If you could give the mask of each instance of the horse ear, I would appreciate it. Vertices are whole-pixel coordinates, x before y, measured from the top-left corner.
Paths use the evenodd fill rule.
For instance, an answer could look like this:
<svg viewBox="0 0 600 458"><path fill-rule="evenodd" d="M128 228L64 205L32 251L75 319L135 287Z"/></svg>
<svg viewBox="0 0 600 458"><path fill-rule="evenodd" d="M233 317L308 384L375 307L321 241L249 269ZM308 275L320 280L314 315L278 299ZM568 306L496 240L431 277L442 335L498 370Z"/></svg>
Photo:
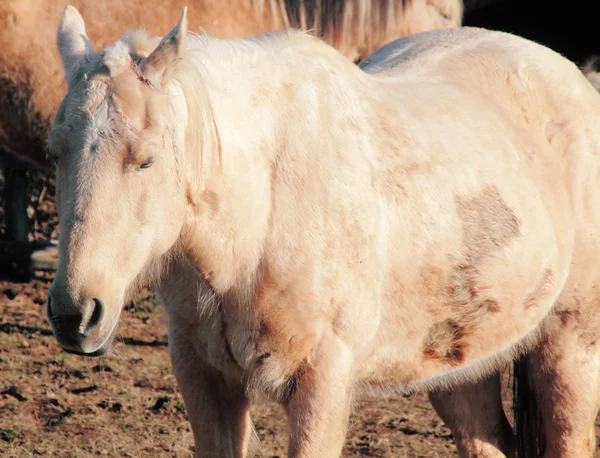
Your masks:
<svg viewBox="0 0 600 458"><path fill-rule="evenodd" d="M82 60L93 50L87 37L84 22L80 14L73 6L69 5L65 8L57 33L57 40L59 52L62 60L67 79L70 78L80 65Z"/></svg>
<svg viewBox="0 0 600 458"><path fill-rule="evenodd" d="M140 62L139 69L142 75L147 78L154 84L158 86L162 81L166 72L176 61L180 56L183 51L187 32L187 7L184 7L181 17L178 23L161 41L154 51L147 57Z"/></svg>

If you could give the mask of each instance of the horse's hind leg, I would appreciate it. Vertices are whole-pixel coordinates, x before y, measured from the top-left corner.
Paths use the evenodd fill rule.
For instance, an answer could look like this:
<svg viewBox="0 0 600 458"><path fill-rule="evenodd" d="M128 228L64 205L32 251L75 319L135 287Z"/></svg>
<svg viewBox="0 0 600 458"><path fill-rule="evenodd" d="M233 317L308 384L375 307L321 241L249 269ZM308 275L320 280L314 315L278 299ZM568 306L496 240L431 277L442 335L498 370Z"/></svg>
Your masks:
<svg viewBox="0 0 600 458"><path fill-rule="evenodd" d="M544 323L542 338L539 344L527 359L531 381L535 390L536 402L541 413L546 439L545 458L582 458L595 456L596 441L595 436L595 422L600 401L600 291L596 291L595 283L590 282L591 287L583 288L581 283L566 290L558 301L555 312Z"/></svg>
<svg viewBox="0 0 600 458"><path fill-rule="evenodd" d="M503 410L501 396L500 375L494 375L488 378L473 384L465 384L450 390L438 390L429 392L429 398L435 410L452 431L461 458L512 458L514 454L514 438L512 430Z"/></svg>
<svg viewBox="0 0 600 458"><path fill-rule="evenodd" d="M249 412L249 402L241 386L234 386L224 380L220 373L200 359L191 345L174 329L169 328L169 348L176 378L184 399L187 414L193 430L197 457L241 458L246 457L252 428Z"/></svg>

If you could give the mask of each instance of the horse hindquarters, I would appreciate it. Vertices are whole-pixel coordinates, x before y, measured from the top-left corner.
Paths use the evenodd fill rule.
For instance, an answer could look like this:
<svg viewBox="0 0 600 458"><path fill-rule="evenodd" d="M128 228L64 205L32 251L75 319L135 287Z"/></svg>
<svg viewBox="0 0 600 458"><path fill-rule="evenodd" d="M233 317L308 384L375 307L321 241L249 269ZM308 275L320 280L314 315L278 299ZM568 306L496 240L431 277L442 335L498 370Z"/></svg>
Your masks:
<svg viewBox="0 0 600 458"><path fill-rule="evenodd" d="M545 322L541 341L531 354L523 361L533 393L528 393L542 415L537 432L532 426L536 419L522 423L518 431L518 456L530 458L582 458L595 456L596 443L595 422L600 404L600 321L598 317L598 298L594 285L590 284L588 288L562 295L556 310ZM519 410L526 409L532 406L520 405Z"/></svg>
<svg viewBox="0 0 600 458"><path fill-rule="evenodd" d="M510 425L505 415L502 405L500 375L496 374L475 383L469 383L447 390L429 391L429 399L440 418L446 423L451 430L461 458L514 458L514 436Z"/></svg>
<svg viewBox="0 0 600 458"><path fill-rule="evenodd" d="M529 411L529 419L517 426L519 457L536 458L540 456L546 458L581 458L595 456L596 447L595 422L600 404L600 265L598 261L600 250L600 205L592 197L587 197L587 202L573 219L575 224L573 255L566 283L551 313L542 323L540 340L530 354L521 361L522 381L531 391L518 398L527 402L517 408L515 413L518 420L520 412ZM595 189L583 188L583 196L598 194ZM538 420L531 418L531 411L537 409L541 413ZM597 179L581 181L593 188ZM593 171L597 164L588 164L587 169Z"/></svg>
<svg viewBox="0 0 600 458"><path fill-rule="evenodd" d="M597 318L599 301L592 282L588 288L576 293L572 290L565 290L554 312L543 324L541 339L532 352L515 362L515 392L514 407L516 438L515 442L503 412L497 375L472 385L467 384L450 391L430 392L429 397L436 411L452 430L461 457L496 458L512 457L525 458L590 458L595 456L596 445L595 422L600 403L600 322Z"/></svg>

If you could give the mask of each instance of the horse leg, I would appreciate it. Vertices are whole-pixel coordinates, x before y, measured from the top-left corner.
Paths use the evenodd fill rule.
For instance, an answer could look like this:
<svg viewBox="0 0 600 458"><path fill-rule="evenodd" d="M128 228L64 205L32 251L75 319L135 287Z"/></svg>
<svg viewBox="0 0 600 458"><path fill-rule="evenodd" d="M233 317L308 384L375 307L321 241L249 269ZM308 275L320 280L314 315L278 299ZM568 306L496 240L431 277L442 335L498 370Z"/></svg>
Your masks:
<svg viewBox="0 0 600 458"><path fill-rule="evenodd" d="M350 408L352 380L351 370L353 359L352 353L345 344L334 336L318 348L311 363L307 362L299 372L295 389L285 407L290 421L290 436L288 457L293 458L336 458L340 456L345 438Z"/></svg>
<svg viewBox="0 0 600 458"><path fill-rule="evenodd" d="M596 441L595 434L595 421L600 403L600 325L597 308L592 303L600 299L592 287L586 293L578 288L579 292L567 301L563 301L564 294L557 304L556 311L544 323L542 340L526 360L531 382L535 391L536 402L541 413L545 438L545 458L581 458L595 456Z"/></svg>
<svg viewBox="0 0 600 458"><path fill-rule="evenodd" d="M241 386L232 384L224 378L220 372L211 367L198 357L192 345L179 334L176 329L169 327L169 349L176 378L183 397L186 410L193 432L197 457L242 458L247 456L248 446L252 428L249 411L250 403Z"/></svg>
<svg viewBox="0 0 600 458"><path fill-rule="evenodd" d="M428 393L430 401L438 414L451 430L453 435L461 458L509 458L514 457L514 436L502 406L500 374L497 374L473 384L463 384L451 390L436 390Z"/></svg>
<svg viewBox="0 0 600 458"><path fill-rule="evenodd" d="M28 199L27 192L27 178L25 170L19 168L15 169L3 168L5 181L4 192L5 212L6 236L7 240L27 242L28 240L29 226L27 214Z"/></svg>

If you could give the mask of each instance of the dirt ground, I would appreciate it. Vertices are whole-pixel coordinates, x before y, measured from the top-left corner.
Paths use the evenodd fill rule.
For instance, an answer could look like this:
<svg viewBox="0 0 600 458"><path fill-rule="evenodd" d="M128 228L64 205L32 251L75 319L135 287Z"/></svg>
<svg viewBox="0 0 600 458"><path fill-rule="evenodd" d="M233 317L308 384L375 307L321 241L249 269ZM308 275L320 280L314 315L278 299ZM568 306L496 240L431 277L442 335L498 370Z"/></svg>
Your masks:
<svg viewBox="0 0 600 458"><path fill-rule="evenodd" d="M181 397L178 392L167 352L166 321L162 310L146 290L134 304L127 307L120 324L120 338L110 355L99 359L74 356L60 351L51 333L45 314L46 290L51 282L51 277L41 277L27 284L0 282L0 457L22 457L34 455L69 457L84 457L96 455L148 457L178 457L193 456L193 440ZM423 394L414 396L364 402L359 405L353 418L344 456L411 457L455 457L450 432L437 417ZM259 440L255 456L263 458L285 457L287 424L279 406L269 404L255 407L253 415Z"/></svg>
<svg viewBox="0 0 600 458"><path fill-rule="evenodd" d="M87 358L63 353L53 338L45 311L46 293L53 276L39 272L29 283L16 283L0 278L0 457L56 456L61 457L88 457L101 455L116 457L194 457L193 439L167 353L166 317L150 290L141 291L137 299L125 307L119 328L119 337L110 355L100 358ZM457 457L451 432L436 415L424 394L362 401L354 409L343 457ZM267 404L252 407L257 436L253 456L263 458L286 457L287 425L283 412L277 405ZM31 181L30 204L31 239L55 239L58 231L54 202L53 180L36 174ZM0 212L0 231L4 221ZM507 389L506 404L511 400Z"/></svg>

